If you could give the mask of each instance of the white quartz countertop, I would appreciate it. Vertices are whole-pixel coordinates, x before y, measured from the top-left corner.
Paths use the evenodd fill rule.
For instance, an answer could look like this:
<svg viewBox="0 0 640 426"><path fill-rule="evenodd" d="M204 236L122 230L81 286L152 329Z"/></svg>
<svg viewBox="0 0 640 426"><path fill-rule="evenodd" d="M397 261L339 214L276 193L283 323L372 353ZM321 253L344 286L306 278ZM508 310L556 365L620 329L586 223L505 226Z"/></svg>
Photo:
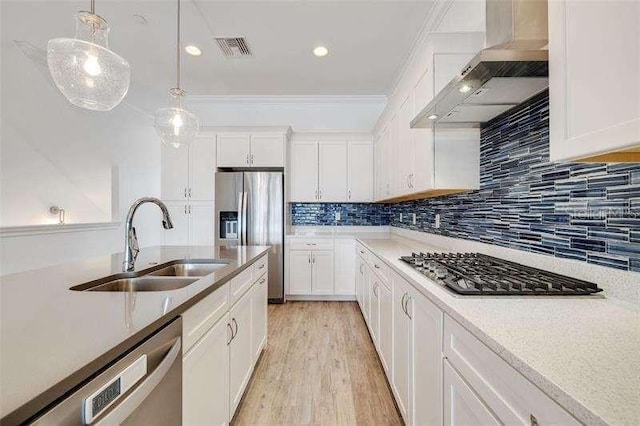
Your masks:
<svg viewBox="0 0 640 426"><path fill-rule="evenodd" d="M640 314L619 302L603 297L470 297L456 295L413 269L398 258L414 251L447 251L421 242L399 237L385 239L358 239L448 315L461 324L508 363L585 424L640 425Z"/></svg>
<svg viewBox="0 0 640 426"><path fill-rule="evenodd" d="M269 248L261 246L231 247L163 247L142 248L135 265L137 271L176 259L228 259L229 265L183 288L169 291L133 292L71 291L70 287L121 272L122 254L104 256L0 277L0 419L22 406L21 411L28 411L24 404L37 406L73 381L82 379L82 375L113 359L120 353L132 347L145 337L177 317L188 308L251 264Z"/></svg>

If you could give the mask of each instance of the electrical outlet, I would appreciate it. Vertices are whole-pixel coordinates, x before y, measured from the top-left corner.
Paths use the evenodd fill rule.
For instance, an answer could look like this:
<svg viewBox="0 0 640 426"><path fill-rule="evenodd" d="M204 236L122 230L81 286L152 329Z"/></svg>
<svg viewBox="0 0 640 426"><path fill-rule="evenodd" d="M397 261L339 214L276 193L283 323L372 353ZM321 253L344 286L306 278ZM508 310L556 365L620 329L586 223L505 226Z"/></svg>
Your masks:
<svg viewBox="0 0 640 426"><path fill-rule="evenodd" d="M403 213L400 213L399 216L399 221L402 222L403 220Z"/></svg>
<svg viewBox="0 0 640 426"><path fill-rule="evenodd" d="M336 221L340 221L341 219L341 212L335 212L335 219Z"/></svg>
<svg viewBox="0 0 640 426"><path fill-rule="evenodd" d="M416 225L416 214L414 213L412 213L412 224L415 225Z"/></svg>
<svg viewBox="0 0 640 426"><path fill-rule="evenodd" d="M441 228L440 227L440 214L438 213L437 212L435 216L435 220L434 227L437 229Z"/></svg>

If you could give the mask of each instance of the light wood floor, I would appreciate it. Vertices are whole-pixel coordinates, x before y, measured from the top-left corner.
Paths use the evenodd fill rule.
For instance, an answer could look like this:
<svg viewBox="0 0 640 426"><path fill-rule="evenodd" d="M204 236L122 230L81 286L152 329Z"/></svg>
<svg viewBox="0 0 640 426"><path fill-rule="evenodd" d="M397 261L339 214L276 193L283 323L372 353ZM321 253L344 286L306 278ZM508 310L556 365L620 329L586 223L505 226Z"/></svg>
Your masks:
<svg viewBox="0 0 640 426"><path fill-rule="evenodd" d="M263 424L276 425L401 425L402 421L397 411L382 368L356 302L289 302L283 305L269 305L268 316L268 343L233 422L234 426Z"/></svg>

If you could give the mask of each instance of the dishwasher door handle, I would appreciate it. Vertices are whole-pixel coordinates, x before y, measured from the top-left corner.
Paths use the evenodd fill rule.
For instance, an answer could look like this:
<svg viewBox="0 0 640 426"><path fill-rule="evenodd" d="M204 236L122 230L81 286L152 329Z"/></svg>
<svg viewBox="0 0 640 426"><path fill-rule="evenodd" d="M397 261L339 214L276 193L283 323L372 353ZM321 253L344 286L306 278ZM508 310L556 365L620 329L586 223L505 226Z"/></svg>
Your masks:
<svg viewBox="0 0 640 426"><path fill-rule="evenodd" d="M113 410L105 415L105 417L93 424L103 426L118 425L124 422L144 401L164 378L175 361L181 353L181 338L179 336L167 354L153 372L129 395L115 406Z"/></svg>

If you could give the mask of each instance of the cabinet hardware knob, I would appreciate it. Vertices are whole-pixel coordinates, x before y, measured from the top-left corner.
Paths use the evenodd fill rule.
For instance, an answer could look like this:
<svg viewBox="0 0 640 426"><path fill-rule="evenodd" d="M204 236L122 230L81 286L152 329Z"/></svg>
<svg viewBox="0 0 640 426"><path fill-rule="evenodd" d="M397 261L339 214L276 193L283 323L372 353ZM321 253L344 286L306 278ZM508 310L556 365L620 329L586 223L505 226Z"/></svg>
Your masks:
<svg viewBox="0 0 640 426"><path fill-rule="evenodd" d="M380 266L378 264L374 264L374 266L376 269L380 269Z"/></svg>
<svg viewBox="0 0 640 426"><path fill-rule="evenodd" d="M264 277L259 283L259 284L263 284L266 280Z"/></svg>
<svg viewBox="0 0 640 426"><path fill-rule="evenodd" d="M259 269L263 269L265 266L265 264L261 264L258 268Z"/></svg>

